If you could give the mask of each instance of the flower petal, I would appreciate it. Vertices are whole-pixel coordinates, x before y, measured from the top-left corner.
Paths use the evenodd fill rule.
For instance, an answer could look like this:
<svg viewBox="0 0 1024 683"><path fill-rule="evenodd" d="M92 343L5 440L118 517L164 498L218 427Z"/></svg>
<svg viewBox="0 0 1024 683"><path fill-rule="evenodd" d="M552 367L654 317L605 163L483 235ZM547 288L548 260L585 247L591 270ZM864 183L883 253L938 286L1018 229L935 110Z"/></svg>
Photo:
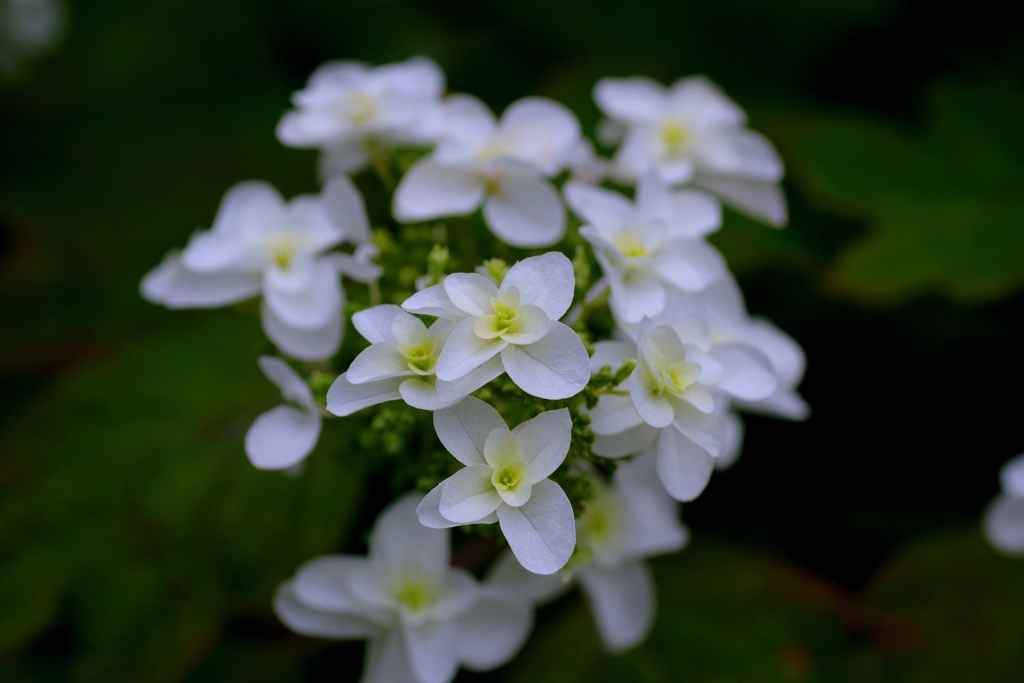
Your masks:
<svg viewBox="0 0 1024 683"><path fill-rule="evenodd" d="M721 425L714 411L703 412L687 401L673 398L672 403L674 413L673 426L708 452L712 457L716 457L720 452L722 447L722 434Z"/></svg>
<svg viewBox="0 0 1024 683"><path fill-rule="evenodd" d="M404 356L399 352L396 344L392 342L381 342L372 345L362 351L353 361L347 373L348 381L354 384L360 384L400 376L406 376L414 374Z"/></svg>
<svg viewBox="0 0 1024 683"><path fill-rule="evenodd" d="M327 394L327 410L335 415L344 416L350 415L364 408L387 401L401 399L400 386L407 379L403 377L395 377L379 381L359 384L352 384L347 377L347 373L343 373L335 380Z"/></svg>
<svg viewBox="0 0 1024 683"><path fill-rule="evenodd" d="M496 510L502 502L491 481L493 470L490 466L473 464L461 469L445 481L439 506L439 510L442 516L449 520L463 524L472 523Z"/></svg>
<svg viewBox="0 0 1024 683"><path fill-rule="evenodd" d="M514 345L525 345L535 343L544 337L550 329L550 320L547 314L538 306L528 305L521 305L518 310L518 316L513 322L508 331L499 336L502 340Z"/></svg>
<svg viewBox="0 0 1024 683"><path fill-rule="evenodd" d="M596 437L592 446L592 450L594 454L613 458L636 454L641 452L653 443L659 434L660 430L645 423L636 426L616 434Z"/></svg>
<svg viewBox="0 0 1024 683"><path fill-rule="evenodd" d="M503 114L497 130L497 138L507 149L510 156L532 164L549 176L557 173L562 167L569 153L580 139L580 125L575 115L562 104L543 97L526 97L511 104Z"/></svg>
<svg viewBox="0 0 1024 683"><path fill-rule="evenodd" d="M278 319L290 326L305 329L322 327L334 317L340 315L344 300L337 271L330 263L321 259L313 264L311 276L307 285L298 291L287 291L277 287L264 288L264 301Z"/></svg>
<svg viewBox="0 0 1024 683"><path fill-rule="evenodd" d="M368 642L364 659L364 670L359 683L423 683L413 672L401 628L391 628Z"/></svg>
<svg viewBox="0 0 1024 683"><path fill-rule="evenodd" d="M420 377L411 377L404 380L399 387L399 392L402 398L408 405L421 410L438 411L451 406L455 401L442 400L438 394L436 383L429 382Z"/></svg>
<svg viewBox="0 0 1024 683"><path fill-rule="evenodd" d="M697 498L709 482L714 466L714 458L704 449L672 427L667 427L661 431L656 448L657 470L662 483L673 498L685 502Z"/></svg>
<svg viewBox="0 0 1024 683"><path fill-rule="evenodd" d="M383 342L395 342L391 329L393 319L404 311L399 307L394 305L378 305L352 314L351 320L357 331L368 341L372 344Z"/></svg>
<svg viewBox="0 0 1024 683"><path fill-rule="evenodd" d="M492 281L476 273L453 273L445 278L443 285L445 291L453 305L467 315L476 316L481 316L492 312L490 300L498 296L498 290Z"/></svg>
<svg viewBox="0 0 1024 683"><path fill-rule="evenodd" d="M328 555L318 557L308 561L300 567L292 583L293 594L307 606L321 610L333 612L360 613L363 608L346 589L345 577L367 564L366 558L346 555Z"/></svg>
<svg viewBox="0 0 1024 683"><path fill-rule="evenodd" d="M454 457L465 465L485 464L484 446L490 433L496 429L507 429L504 421L493 407L475 397L468 397L454 406L444 410L435 412L433 417L434 427L439 440Z"/></svg>
<svg viewBox="0 0 1024 683"><path fill-rule="evenodd" d="M336 353L341 343L343 327L340 308L335 316L329 319L324 326L316 328L297 328L282 322L264 302L261 308L261 320L263 328L269 339L284 353L296 359L307 361L316 361L328 359Z"/></svg>
<svg viewBox="0 0 1024 683"><path fill-rule="evenodd" d="M467 318L460 323L449 337L437 359L436 374L438 378L447 381L459 380L492 358L509 345L499 338L491 339L482 339L475 334L474 329L476 318Z"/></svg>
<svg viewBox="0 0 1024 683"><path fill-rule="evenodd" d="M650 376L651 371L645 361L641 358L630 377L629 386L631 400L638 415L648 424L654 427L662 428L672 423L674 416L673 404L665 395L654 393Z"/></svg>
<svg viewBox="0 0 1024 683"><path fill-rule="evenodd" d="M746 345L729 343L715 345L711 351L711 356L723 365L723 378L714 386L730 395L748 401L757 401L766 398L776 391L777 384L770 360L754 348Z"/></svg>
<svg viewBox="0 0 1024 683"><path fill-rule="evenodd" d="M446 482L441 482L430 491L422 500L417 507L417 515L420 522L423 526L434 529L446 529L461 525L459 523L450 521L441 515L439 509L440 502L444 487Z"/></svg>
<svg viewBox="0 0 1024 683"><path fill-rule="evenodd" d="M594 98L599 107L608 115L616 119L632 123L652 123L664 112L666 104L666 91L662 85L650 79L641 77L624 78L605 78L597 82L594 91Z"/></svg>
<svg viewBox="0 0 1024 683"><path fill-rule="evenodd" d="M482 177L474 172L463 168L438 164L432 157L427 156L414 164L404 175L395 192L393 202L393 215L401 222L416 222L446 216L469 214L476 210L484 199L485 183Z"/></svg>
<svg viewBox="0 0 1024 683"><path fill-rule="evenodd" d="M353 243L365 242L370 240L370 226L363 198L348 175L341 174L331 177L325 184L321 193L325 211L330 218L343 232L346 241Z"/></svg>
<svg viewBox="0 0 1024 683"><path fill-rule="evenodd" d="M259 469L284 469L294 465L309 455L315 446L320 435L321 421L319 414L306 412L287 405L281 405L259 416L254 422L245 436L245 450L252 464Z"/></svg>
<svg viewBox="0 0 1024 683"><path fill-rule="evenodd" d="M403 623L401 627L411 668L420 683L449 683L454 677L458 667L457 654L458 629L455 623L450 621L431 621L422 625L413 627Z"/></svg>
<svg viewBox="0 0 1024 683"><path fill-rule="evenodd" d="M444 574L448 569L450 554L449 531L423 528L415 511L422 498L414 494L407 494L389 505L376 520L372 532L369 556L371 561L387 567L403 568L412 564L439 576Z"/></svg>
<svg viewBox="0 0 1024 683"><path fill-rule="evenodd" d="M788 212L785 196L781 188L774 183L700 173L693 180L694 185L722 198L725 202L741 212L775 227L783 227L788 221Z"/></svg>
<svg viewBox="0 0 1024 683"><path fill-rule="evenodd" d="M642 642L654 624L655 608L655 586L649 567L642 560L626 563L613 569L605 568L592 564L579 568L577 575L591 605L602 642L610 653L619 653Z"/></svg>
<svg viewBox="0 0 1024 683"><path fill-rule="evenodd" d="M585 223L593 225L599 233L616 231L634 218L634 208L623 194L592 185L571 181L563 186L563 195L568 205Z"/></svg>
<svg viewBox="0 0 1024 683"><path fill-rule="evenodd" d="M526 258L512 266L502 281L502 292L512 286L517 287L520 293L520 305L532 305L541 308L552 321L559 320L568 310L572 303L575 286L575 278L571 261L561 252L549 252L542 255Z"/></svg>
<svg viewBox="0 0 1024 683"><path fill-rule="evenodd" d="M402 304L402 308L411 313L434 316L457 322L461 321L467 317L465 313L453 304L446 291L444 285L434 285L414 294Z"/></svg>
<svg viewBox="0 0 1024 683"><path fill-rule="evenodd" d="M435 380L435 386L439 399L452 404L473 392L497 377L504 373L504 367L500 355L496 355L458 380L451 381Z"/></svg>
<svg viewBox="0 0 1024 683"><path fill-rule="evenodd" d="M714 247L700 240L679 240L663 247L653 257L652 269L665 281L684 291L701 291L722 275L725 269L725 260Z"/></svg>
<svg viewBox="0 0 1024 683"><path fill-rule="evenodd" d="M496 490L496 491L502 502L509 506L516 508L523 506L529 502L532 491L532 483L528 480L523 480L518 483L515 488L503 490Z"/></svg>
<svg viewBox="0 0 1024 683"><path fill-rule="evenodd" d="M1000 470L999 477L1000 483L1004 492L1012 496L1024 499L1024 454L1021 454L1004 464Z"/></svg>
<svg viewBox="0 0 1024 683"><path fill-rule="evenodd" d="M296 372L282 359L270 356L259 356L258 365L266 377L280 389L283 398L288 401L292 401L301 405L309 410L316 410L316 405L311 390L301 376Z"/></svg>
<svg viewBox="0 0 1024 683"><path fill-rule="evenodd" d="M534 604L543 604L563 594L571 585L571 576L559 574L541 575L525 570L510 550L506 549L502 551L487 571L484 585L486 589L497 591L513 596L519 600Z"/></svg>
<svg viewBox="0 0 1024 683"><path fill-rule="evenodd" d="M591 428L597 436L608 436L620 433L644 423L644 421L636 411L630 396L610 395L605 395L600 397L596 406L588 411L591 418Z"/></svg>
<svg viewBox="0 0 1024 683"><path fill-rule="evenodd" d="M524 506L516 508L504 505L498 508L498 516L502 531L514 554L525 569L538 574L551 574L564 567L575 547L576 538L575 521L571 504L562 489L551 480L543 480L534 485L529 502Z"/></svg>
<svg viewBox="0 0 1024 683"><path fill-rule="evenodd" d="M529 481L534 484L546 478L558 468L565 459L570 445L572 424L568 409L562 408L557 410L549 410L517 426L512 432L520 441L524 459L529 465Z"/></svg>
<svg viewBox="0 0 1024 683"><path fill-rule="evenodd" d="M494 590L485 590L470 610L458 619L457 657L466 668L476 671L485 671L506 663L520 650L530 632L533 622L532 605L517 595Z"/></svg>
<svg viewBox="0 0 1024 683"><path fill-rule="evenodd" d="M297 633L308 636L335 639L357 639L371 637L379 633L379 628L369 621L359 616L321 611L307 606L294 595L293 582L286 582L277 589L273 602L274 611L286 626Z"/></svg>
<svg viewBox="0 0 1024 683"><path fill-rule="evenodd" d="M507 244L518 247L527 248L543 247L553 245L560 241L565 234L566 222L566 212L557 191L546 179L512 171L499 178L497 188L485 201L483 211L486 222L497 237Z"/></svg>
<svg viewBox="0 0 1024 683"><path fill-rule="evenodd" d="M172 308L207 308L218 307L239 302L257 295L262 290L259 273L226 271L205 273L188 270L181 262L180 252L173 251L156 267L146 274L140 284L141 294L146 300Z"/></svg>
<svg viewBox="0 0 1024 683"><path fill-rule="evenodd" d="M536 397L554 400L569 398L583 389L589 379L589 357L578 336L573 330L560 322L552 321L549 333L536 343L522 346L508 345L502 352L502 361L509 376L521 389Z"/></svg>
<svg viewBox="0 0 1024 683"><path fill-rule="evenodd" d="M1004 494L999 494L986 510L984 517L984 527L987 538L995 547L1008 554L1016 556L1024 556L1024 499L1015 498Z"/></svg>

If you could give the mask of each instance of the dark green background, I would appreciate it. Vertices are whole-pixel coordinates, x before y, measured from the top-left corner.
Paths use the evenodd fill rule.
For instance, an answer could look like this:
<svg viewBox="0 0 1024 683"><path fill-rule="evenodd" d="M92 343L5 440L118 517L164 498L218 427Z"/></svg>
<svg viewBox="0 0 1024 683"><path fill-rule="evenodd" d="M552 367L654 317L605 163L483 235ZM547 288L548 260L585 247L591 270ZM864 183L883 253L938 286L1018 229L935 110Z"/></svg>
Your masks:
<svg viewBox="0 0 1024 683"><path fill-rule="evenodd" d="M753 126L774 139L787 163L792 225L779 233L731 214L716 241L741 279L753 312L771 317L804 344L811 363L803 389L815 412L809 423L795 425L750 418L745 456L683 512L696 540L684 554L655 563L662 595L659 626L647 645L610 663L600 652L585 607L575 598L541 611L537 632L518 661L491 677L509 681L1024 681L1024 562L1005 559L985 545L977 528L980 511L997 490L997 466L1024 448L1020 417L1024 370L1024 30L1020 15L988 0L950 8L923 2L777 0L668 3L552 0L393 0L386 2L96 0L73 4L69 33L58 50L0 88L0 675L3 681L355 681L361 648L291 636L271 615L268 600L275 585L313 554L362 548L362 531L384 501L351 434L332 423L302 479L253 470L240 447L249 422L278 399L253 362L265 345L256 319L236 310L167 312L139 299L137 281L168 250L211 221L224 189L245 178L265 178L289 194L316 190L313 152L286 150L273 138L273 125L313 68L331 57L383 62L427 53L448 72L450 88L477 94L497 108L530 93L566 101L591 132L598 118L589 90L602 75L646 74L667 81L693 72L709 74L749 111Z"/></svg>

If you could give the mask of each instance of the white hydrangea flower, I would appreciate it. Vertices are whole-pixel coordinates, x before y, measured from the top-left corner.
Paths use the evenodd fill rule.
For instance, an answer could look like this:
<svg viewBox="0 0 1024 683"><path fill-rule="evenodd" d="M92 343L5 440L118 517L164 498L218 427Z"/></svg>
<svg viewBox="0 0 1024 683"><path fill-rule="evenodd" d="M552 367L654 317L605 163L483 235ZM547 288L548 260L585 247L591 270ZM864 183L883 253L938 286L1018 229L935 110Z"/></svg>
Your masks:
<svg viewBox="0 0 1024 683"><path fill-rule="evenodd" d="M15 74L21 69L25 61L32 59L54 47L63 36L67 22L67 13L64 4L58 0L0 0L0 73Z"/></svg>
<svg viewBox="0 0 1024 683"><path fill-rule="evenodd" d="M1000 472L1000 480L1002 491L989 506L984 515L984 529L989 542L1002 552L1013 556L1024 557L1024 453L1005 463Z"/></svg>
<svg viewBox="0 0 1024 683"><path fill-rule="evenodd" d="M721 226L721 210L718 203L703 193L691 190L672 192L654 174L643 177L638 184L635 204L619 193L570 181L563 190L569 206L587 223L578 231L594 248L595 255L611 288L610 304L615 314L629 323L637 323L645 316L653 317L663 311L671 287L686 291L702 291L725 273L725 261L717 250L701 239Z"/></svg>
<svg viewBox="0 0 1024 683"><path fill-rule="evenodd" d="M525 571L510 553L500 556L489 574L535 603L544 603L562 593L573 578L580 584L592 609L602 642L609 652L618 653L637 645L645 639L654 623L656 607L656 588L645 559L682 550L689 541L689 531L679 522L679 504L668 495L659 481L653 455L646 455L620 465L613 476L611 486L596 476L591 478L595 493L587 502L585 511L577 520L577 563L571 565L571 575L537 575Z"/></svg>
<svg viewBox="0 0 1024 683"><path fill-rule="evenodd" d="M443 71L432 61L422 56L407 61L375 67L352 61L329 62L318 68L310 77L305 89L297 92L292 97L296 110L286 113L277 127L277 138L288 147L319 148L324 152L321 162L322 176L328 177L336 173L350 173L360 170L369 163L367 143L429 143L436 133L441 95L445 88Z"/></svg>
<svg viewBox="0 0 1024 683"><path fill-rule="evenodd" d="M439 318L428 328L416 317L393 305L381 305L353 314L352 321L355 327L372 344L355 358L347 372L339 376L327 394L327 409L336 415L345 416L372 405L391 400L401 399L413 407L425 410L439 410L450 406L496 377L503 371L499 358L492 359L464 377L451 383L438 380L435 373L438 356L455 326L451 321ZM441 399L438 388L444 388L446 396L454 398Z"/></svg>
<svg viewBox="0 0 1024 683"><path fill-rule="evenodd" d="M517 559L526 569L539 574L551 574L562 568L571 556L576 540L573 510L565 492L548 478L565 459L570 443L572 427L567 408L545 412L510 431L496 410L479 399L468 397L455 406L434 413L434 426L440 441L465 467L433 489L423 500L417 511L422 525L433 528L499 522L503 533Z"/></svg>
<svg viewBox="0 0 1024 683"><path fill-rule="evenodd" d="M226 193L211 230L196 233L182 253L173 253L143 279L141 290L145 298L172 308L222 306L262 294L262 323L267 336L286 354L302 360L319 360L333 356L341 343L344 296L338 273L363 281L379 278L380 270L368 261L377 254L369 240L369 226L361 196L347 177L334 178L319 196L299 196L287 203L270 184L254 181L240 183ZM354 255L323 253L344 241L360 244Z"/></svg>
<svg viewBox="0 0 1024 683"><path fill-rule="evenodd" d="M556 189L544 177L557 174L578 151L579 125L575 115L561 104L542 98L532 97L513 102L498 122L488 107L472 96L458 95L448 98L443 107L443 133L434 152L417 162L403 177L394 195L393 212L396 219L405 222L422 221L447 216L470 214L482 206L485 220L497 237L508 244L521 247L541 247L556 244L565 233L565 208Z"/></svg>
<svg viewBox="0 0 1024 683"><path fill-rule="evenodd" d="M637 365L628 382L628 395L605 395L591 412L592 428L597 436L593 446L594 453L608 457L619 457L652 447L657 455L658 471L667 490L676 499L686 501L696 498L707 485L717 458L726 446L732 448L736 437L735 424L719 411L717 396L753 400L764 399L775 391L777 386L769 360L754 348L736 343L713 344L703 310L693 298L686 298L693 306L683 316L675 305L671 312L678 314L670 326L645 318L638 327L638 345L627 342L599 342L590 364L594 372L607 364L616 369L629 358L636 358Z"/></svg>
<svg viewBox="0 0 1024 683"><path fill-rule="evenodd" d="M252 464L258 468L271 470L286 469L295 466L305 459L316 445L321 431L322 421L319 408L307 383L282 359L262 355L258 360L259 367L270 381L280 388L283 399L298 406L281 405L259 416L250 427L245 438L245 450Z"/></svg>
<svg viewBox="0 0 1024 683"><path fill-rule="evenodd" d="M621 127L625 135L615 157L617 169L624 177L635 180L654 170L669 185L692 183L717 195L740 210L775 226L785 225L787 218L785 199L778 184L783 175L783 164L772 144L760 134L746 128L746 114L705 77L680 78L669 89L646 77L606 78L597 83L593 96L601 110Z"/></svg>
<svg viewBox="0 0 1024 683"><path fill-rule="evenodd" d="M459 273L448 275L442 284L429 287L415 294L403 303L403 309L413 313L435 316L457 322L437 360L437 378L451 384L437 386L441 400L454 400L459 394L449 392L461 380L484 366L491 378L500 374L499 365L520 388L534 396L554 400L568 398L582 390L589 378L587 352L577 334L559 320L571 305L575 284L571 262L562 253L550 252L543 255L524 259L511 267L498 287L491 280L476 273Z"/></svg>
<svg viewBox="0 0 1024 683"><path fill-rule="evenodd" d="M389 506L374 524L369 557L335 555L316 558L304 564L293 578L283 584L275 594L274 607L280 619L291 629L303 635L343 640L368 639L362 683L446 683L453 679L460 664L475 671L489 670L510 660L525 641L532 624L532 605L494 581L480 585L467 571L450 566L449 531L422 528L415 515L418 498L408 495Z"/></svg>

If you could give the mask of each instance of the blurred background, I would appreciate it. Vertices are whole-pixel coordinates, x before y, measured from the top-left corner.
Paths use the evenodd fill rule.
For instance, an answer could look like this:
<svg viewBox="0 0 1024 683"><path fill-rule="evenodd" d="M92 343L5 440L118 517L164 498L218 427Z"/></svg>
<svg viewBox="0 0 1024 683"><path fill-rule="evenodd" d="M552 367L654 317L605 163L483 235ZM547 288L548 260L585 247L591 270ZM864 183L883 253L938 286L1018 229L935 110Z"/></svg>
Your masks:
<svg viewBox="0 0 1024 683"><path fill-rule="evenodd" d="M540 94L566 102L592 134L599 115L589 93L600 76L645 74L666 82L691 73L707 73L749 112L752 127L769 135L786 159L791 224L778 232L731 213L714 239L741 281L752 312L772 319L805 346L810 366L801 390L815 412L804 425L748 417L745 454L682 513L695 538L688 550L654 564L661 596L659 622L647 644L617 659L602 655L587 609L576 597L541 610L536 631L517 661L486 676L461 673L458 681L1024 681L1024 561L1000 556L983 541L978 518L998 489L997 468L1024 448L1021 416L1024 358L1024 11L1010 3L980 0L952 10L921 0L646 1L498 0L277 1L99 0L65 4L49 19L39 0L0 0L0 681L356 681L362 648L290 635L270 612L271 591L304 560L325 552L360 551L378 502L366 499L374 476L351 436L333 423L300 480L251 468L241 446L252 418L280 401L253 361L265 347L257 318L236 310L169 312L144 302L136 292L141 276L196 228L210 225L223 191L242 178L265 178L288 195L316 190L315 152L284 149L274 138L275 123L311 71L328 58L353 58L379 63L428 54L447 71L450 89L475 93L498 110L523 95ZM34 13L28 40L14 29L18 4Z"/></svg>

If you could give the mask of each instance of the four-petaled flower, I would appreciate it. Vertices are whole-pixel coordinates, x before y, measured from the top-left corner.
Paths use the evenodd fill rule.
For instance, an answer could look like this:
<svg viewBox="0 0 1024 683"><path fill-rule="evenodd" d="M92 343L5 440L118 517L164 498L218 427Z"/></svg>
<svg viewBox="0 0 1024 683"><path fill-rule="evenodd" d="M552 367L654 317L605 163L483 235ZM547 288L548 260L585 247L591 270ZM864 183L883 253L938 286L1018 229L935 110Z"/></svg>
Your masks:
<svg viewBox="0 0 1024 683"><path fill-rule="evenodd" d="M479 399L469 397L453 407L434 413L434 427L441 442L465 467L433 489L423 500L418 509L420 521L426 526L434 528L498 522L515 556L526 569L539 574L551 574L563 567L571 556L575 543L574 517L571 504L562 489L548 478L564 460L568 451L572 426L567 408L545 412L510 431L496 410Z"/></svg>

